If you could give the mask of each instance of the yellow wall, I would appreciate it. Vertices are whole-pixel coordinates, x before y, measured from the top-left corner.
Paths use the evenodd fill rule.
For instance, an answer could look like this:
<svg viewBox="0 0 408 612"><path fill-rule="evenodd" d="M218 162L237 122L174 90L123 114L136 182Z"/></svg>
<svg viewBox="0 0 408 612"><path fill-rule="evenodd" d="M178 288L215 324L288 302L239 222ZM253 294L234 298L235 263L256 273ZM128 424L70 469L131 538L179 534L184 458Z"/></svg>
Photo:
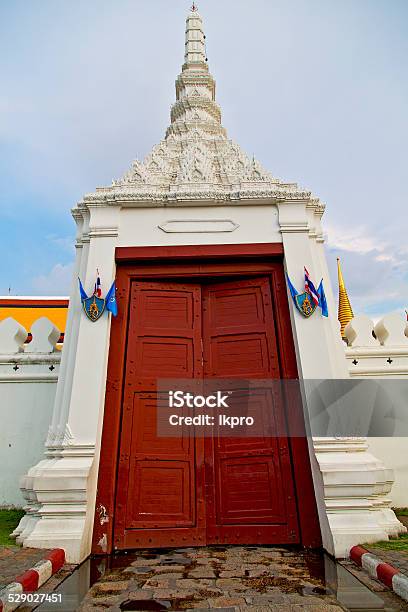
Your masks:
<svg viewBox="0 0 408 612"><path fill-rule="evenodd" d="M64 334L68 311L68 307L32 307L28 306L20 307L13 307L0 305L0 321L1 321L8 317L11 317L18 321L29 333L33 323L38 319L42 317L46 317L51 320L58 329Z"/></svg>

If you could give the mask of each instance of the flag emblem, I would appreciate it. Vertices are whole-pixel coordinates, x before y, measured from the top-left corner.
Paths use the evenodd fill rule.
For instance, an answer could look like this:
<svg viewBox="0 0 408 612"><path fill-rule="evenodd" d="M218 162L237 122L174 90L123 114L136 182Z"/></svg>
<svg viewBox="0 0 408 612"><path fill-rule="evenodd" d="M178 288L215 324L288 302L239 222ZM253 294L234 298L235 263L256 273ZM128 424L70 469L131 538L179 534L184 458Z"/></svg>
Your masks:
<svg viewBox="0 0 408 612"><path fill-rule="evenodd" d="M294 303L298 311L307 318L311 316L319 306L322 316L328 317L328 308L322 280L317 290L312 281L308 270L304 267L304 284L305 290L302 294L298 292L290 280L288 275L286 275L289 290Z"/></svg>
<svg viewBox="0 0 408 612"><path fill-rule="evenodd" d="M105 309L106 304L106 300L94 295L82 301L83 308L87 316L90 320L94 322L98 320L102 315Z"/></svg>
<svg viewBox="0 0 408 612"><path fill-rule="evenodd" d="M308 292L305 292L301 294L297 294L295 298L297 308L305 317L309 317L316 311L317 305L313 300Z"/></svg>
<svg viewBox="0 0 408 612"><path fill-rule="evenodd" d="M78 277L80 297L84 312L88 318L93 322L97 321L103 314L105 310L112 313L113 317L117 315L116 287L114 281L105 298L102 298L101 283L99 273L97 270L97 280L96 280L93 294L90 296L87 295L83 287L81 280Z"/></svg>

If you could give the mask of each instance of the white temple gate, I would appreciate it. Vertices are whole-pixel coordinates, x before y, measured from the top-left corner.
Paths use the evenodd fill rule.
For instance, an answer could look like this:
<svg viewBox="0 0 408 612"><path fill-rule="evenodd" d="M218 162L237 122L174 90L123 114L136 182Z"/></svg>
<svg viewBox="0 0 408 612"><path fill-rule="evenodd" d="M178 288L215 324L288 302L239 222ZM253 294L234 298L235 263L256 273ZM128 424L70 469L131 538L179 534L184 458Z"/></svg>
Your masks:
<svg viewBox="0 0 408 612"><path fill-rule="evenodd" d="M92 541L110 340L110 314L93 323L84 316L78 295L77 276L81 278L86 288L93 287L97 267L105 287L109 286L116 273L115 249L119 247L162 247L173 247L211 245L282 245L285 271L298 283L305 264L314 279L324 279L330 316L327 320L317 313L308 319L301 316L290 301L289 306L299 377L306 379L345 379L350 375L340 334L325 256L321 220L325 206L308 191L274 178L254 159L249 158L238 145L229 140L221 123L221 112L215 100L215 81L209 72L205 55L202 19L196 10L187 17L185 64L176 82L176 101L171 110L171 123L164 140L154 147L143 163L135 161L123 178L84 197L72 211L77 227L75 271L72 284L69 313L54 410L43 461L31 468L24 479L23 487L31 509L20 526L19 539L26 547L65 547L69 562L78 562L89 556ZM402 527L390 508L389 492L392 485L392 473L368 451L365 439L324 439L309 440L310 459L323 544L326 550L338 557L346 557L352 545L386 538L401 531ZM115 519L98 508L102 526ZM101 536L100 549L104 552L104 540ZM307 397L304 408L307 414Z"/></svg>

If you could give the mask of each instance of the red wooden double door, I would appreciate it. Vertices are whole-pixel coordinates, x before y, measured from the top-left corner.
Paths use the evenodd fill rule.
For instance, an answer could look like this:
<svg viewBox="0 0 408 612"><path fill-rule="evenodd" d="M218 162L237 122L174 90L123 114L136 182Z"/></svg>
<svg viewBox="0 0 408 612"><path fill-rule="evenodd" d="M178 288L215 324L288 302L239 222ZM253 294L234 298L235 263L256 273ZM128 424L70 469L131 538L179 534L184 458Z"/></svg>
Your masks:
<svg viewBox="0 0 408 612"><path fill-rule="evenodd" d="M181 437L167 438L157 435L157 378L280 378L280 365L269 276L225 282L131 282L121 434L115 506L114 545L117 549L145 547L201 545L219 543L298 543L300 536L290 446L285 435L285 408L283 400L274 402L265 436L243 438L219 436L217 427L212 437L195 437L192 428L183 428Z"/></svg>

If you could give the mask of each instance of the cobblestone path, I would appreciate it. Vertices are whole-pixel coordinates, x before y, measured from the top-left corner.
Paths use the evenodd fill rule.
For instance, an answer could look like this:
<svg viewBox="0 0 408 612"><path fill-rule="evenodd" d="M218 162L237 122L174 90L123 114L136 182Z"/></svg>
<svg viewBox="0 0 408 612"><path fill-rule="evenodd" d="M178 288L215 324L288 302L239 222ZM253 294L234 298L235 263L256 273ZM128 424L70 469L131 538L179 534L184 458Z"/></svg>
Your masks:
<svg viewBox="0 0 408 612"><path fill-rule="evenodd" d="M92 587L79 608L80 612L91 612L108 609L114 611L188 610L196 612L200 610L216 609L226 612L254 611L259 612L281 611L338 612L343 609L332 594L326 590L320 576L320 565L319 556L275 547L245 547L215 548L194 548L166 551L142 551L134 556L122 557L122 567L109 570Z"/></svg>

